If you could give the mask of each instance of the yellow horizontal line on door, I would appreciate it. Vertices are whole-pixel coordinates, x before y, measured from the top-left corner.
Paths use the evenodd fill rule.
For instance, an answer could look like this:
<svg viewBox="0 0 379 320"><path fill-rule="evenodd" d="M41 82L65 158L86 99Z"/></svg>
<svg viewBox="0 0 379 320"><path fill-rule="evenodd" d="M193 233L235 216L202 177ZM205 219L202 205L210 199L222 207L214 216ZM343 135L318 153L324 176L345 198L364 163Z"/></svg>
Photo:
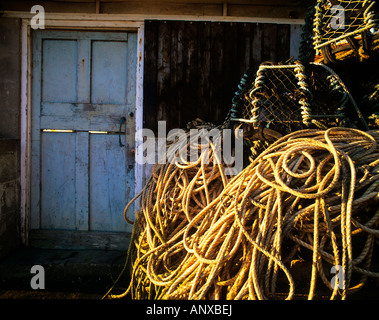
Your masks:
<svg viewBox="0 0 379 320"><path fill-rule="evenodd" d="M71 133L75 132L74 130L58 129L44 129L41 131L46 132L64 133Z"/></svg>
<svg viewBox="0 0 379 320"><path fill-rule="evenodd" d="M42 129L42 132L46 132L61 133L66 133L83 132L87 132L91 134L121 134L117 132L106 131L90 130L89 131L83 130L85 131L80 130L76 130L58 129Z"/></svg>

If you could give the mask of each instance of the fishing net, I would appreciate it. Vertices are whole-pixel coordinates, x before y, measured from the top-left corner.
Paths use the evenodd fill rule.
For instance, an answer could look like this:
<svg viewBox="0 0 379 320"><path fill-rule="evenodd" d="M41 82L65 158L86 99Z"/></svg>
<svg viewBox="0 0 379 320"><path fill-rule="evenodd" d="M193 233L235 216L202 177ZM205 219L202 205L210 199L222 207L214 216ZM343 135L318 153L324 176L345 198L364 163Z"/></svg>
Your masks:
<svg viewBox="0 0 379 320"><path fill-rule="evenodd" d="M318 0L315 6L310 9L306 19L306 23L303 29L301 55L302 61L308 61L323 62L326 64L357 57L361 60L368 58L378 51L379 45L378 18L376 14L376 6L375 1L361 0Z"/></svg>

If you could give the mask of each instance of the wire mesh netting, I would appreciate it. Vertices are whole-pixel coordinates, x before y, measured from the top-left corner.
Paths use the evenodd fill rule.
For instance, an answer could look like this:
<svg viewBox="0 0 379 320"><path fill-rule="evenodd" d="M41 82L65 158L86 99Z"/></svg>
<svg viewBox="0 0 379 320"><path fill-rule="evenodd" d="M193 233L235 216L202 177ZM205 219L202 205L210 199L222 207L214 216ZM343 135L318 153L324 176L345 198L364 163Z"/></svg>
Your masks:
<svg viewBox="0 0 379 320"><path fill-rule="evenodd" d="M245 144L250 145L253 158L270 145L277 138L277 134L285 135L295 131L309 128L320 129L335 127L351 126L367 130L368 126L354 99L341 79L332 69L327 66L316 63L303 64L296 60L294 63L279 65L265 63L261 64L256 73L247 72L243 77L233 100L229 119L244 129L244 136ZM265 129L267 134L262 133Z"/></svg>
<svg viewBox="0 0 379 320"><path fill-rule="evenodd" d="M285 65L273 65L261 64L254 80L250 84L250 89L246 88L236 93L240 96L234 99L234 112L231 120L249 123L255 127L264 122L267 126L274 127L279 133L286 134L301 129L312 127L325 128L332 125L337 126L345 125L348 119L345 110L346 105L351 103L351 96L338 77L327 67L316 64L310 64L306 67L299 63Z"/></svg>
<svg viewBox="0 0 379 320"><path fill-rule="evenodd" d="M252 111L249 106L244 110L243 114L244 118L250 115L252 123L261 122L272 122L279 119L282 123L297 122L302 121L301 112L301 107L300 100L306 108L310 97L310 93L304 80L300 87L295 70L296 66L270 66L262 65L258 72L254 87L249 94L249 99L253 108Z"/></svg>
<svg viewBox="0 0 379 320"><path fill-rule="evenodd" d="M334 63L351 58L358 58L362 60L369 58L373 53L379 51L379 40L377 6L375 1L363 0L318 0L315 6L310 9L305 19L306 23L303 27L302 39L300 53L302 62L316 61L314 62Z"/></svg>
<svg viewBox="0 0 379 320"><path fill-rule="evenodd" d="M375 1L347 0L332 1L318 0L317 2L314 23L314 45L316 50L326 45L357 34L375 27L376 26L373 8Z"/></svg>

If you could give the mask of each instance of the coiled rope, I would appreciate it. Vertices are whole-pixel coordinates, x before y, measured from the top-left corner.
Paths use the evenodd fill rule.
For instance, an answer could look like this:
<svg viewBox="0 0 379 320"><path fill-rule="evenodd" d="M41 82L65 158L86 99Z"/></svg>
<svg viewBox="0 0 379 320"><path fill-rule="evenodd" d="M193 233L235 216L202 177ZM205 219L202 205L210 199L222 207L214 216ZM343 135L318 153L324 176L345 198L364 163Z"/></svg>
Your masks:
<svg viewBox="0 0 379 320"><path fill-rule="evenodd" d="M300 297L305 292L309 300L319 296L319 291L331 299L342 298L362 288L368 277L379 277L379 273L370 269L376 239L379 235L379 210L374 209L378 201L379 179L379 131L366 132L345 128L333 128L326 130L304 130L295 132L276 141L233 179L225 176L223 165L215 161L213 147L209 153L210 163L204 165L204 154L197 163L156 165L150 179L141 194L141 209L135 224L129 255L131 266L131 280L128 290L119 295L109 295L113 299L128 295L133 299L289 299ZM292 268L299 260L309 262L310 268L304 269L302 282ZM330 271L332 266L339 266L342 277L332 286ZM326 284L321 290L320 283Z"/></svg>

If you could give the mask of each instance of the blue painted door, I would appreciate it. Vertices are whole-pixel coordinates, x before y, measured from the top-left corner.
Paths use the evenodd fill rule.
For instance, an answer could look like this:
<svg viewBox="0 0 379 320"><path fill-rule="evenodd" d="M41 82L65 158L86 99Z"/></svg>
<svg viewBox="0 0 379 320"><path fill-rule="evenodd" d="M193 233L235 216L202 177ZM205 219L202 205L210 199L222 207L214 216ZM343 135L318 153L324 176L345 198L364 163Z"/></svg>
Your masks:
<svg viewBox="0 0 379 320"><path fill-rule="evenodd" d="M32 152L31 175L31 216L30 225L32 230L64 230L72 232L131 232L123 219L123 211L125 204L134 196L134 134L136 51L136 33L121 32L47 31L37 31L32 36L33 56L32 83Z"/></svg>

